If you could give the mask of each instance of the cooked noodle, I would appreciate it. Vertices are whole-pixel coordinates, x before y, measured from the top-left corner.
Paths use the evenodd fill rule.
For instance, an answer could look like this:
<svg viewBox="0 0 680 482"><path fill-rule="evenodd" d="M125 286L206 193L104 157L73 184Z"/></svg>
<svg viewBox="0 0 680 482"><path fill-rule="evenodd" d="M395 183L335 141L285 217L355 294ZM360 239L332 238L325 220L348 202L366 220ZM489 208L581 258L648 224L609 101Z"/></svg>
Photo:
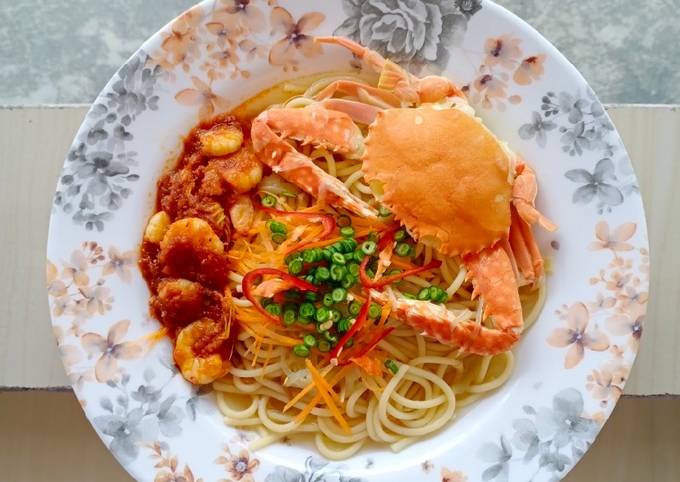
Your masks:
<svg viewBox="0 0 680 482"><path fill-rule="evenodd" d="M336 460L348 458L370 442L387 445L396 452L449 424L459 410L503 385L513 372L514 358L510 351L491 356L470 355L426 337L399 320L389 316L384 326L396 328L377 345L375 352L394 360L399 367L395 375L385 368L381 376L372 378L354 364L343 368L329 365L323 361L323 356L313 349L308 358L319 370L337 398L334 403L340 407L350 430L344 430L338 423L331 409L322 403L315 404L309 412L309 401L318 396L316 388L310 389L288 409L284 409L299 393L313 382L304 360L290 352L296 337L291 328L267 325L239 293L242 277L250 270L269 265L267 257L247 256L234 264L235 273L230 274L230 285L234 293L235 317L244 328L237 339L235 365L226 377L214 383L219 408L227 425L258 430L260 438L251 443L251 449L256 449L297 434L314 434L313 440L319 452L326 458ZM393 289L396 296L402 293L417 294L420 288L435 284L448 293L447 307L457 315L457 322L488 323L483 319L483 302L471 298L472 288L464 267L455 259L443 256L431 247L418 242L414 255L424 264L435 258L443 261L440 267L421 275L408 277ZM300 150L309 156L328 173L337 177L356 195L372 205L377 203L372 188L362 181L361 161L344 158L325 149L300 146ZM520 289L526 329L534 323L545 299L545 287L542 281L536 290ZM311 97L333 81L341 78L362 79L355 76L326 76L312 83L302 95L289 99L283 106L300 108L312 103ZM247 249L251 252L272 252L275 248L265 230L261 230L241 242L237 241L234 249ZM279 197L278 202L286 209L297 210L310 206L313 201L306 194L293 197ZM381 106L378 101L362 94L353 99ZM254 226L264 225L265 213L258 213ZM298 339L305 327L296 325ZM304 417L299 416L305 409L310 413Z"/></svg>

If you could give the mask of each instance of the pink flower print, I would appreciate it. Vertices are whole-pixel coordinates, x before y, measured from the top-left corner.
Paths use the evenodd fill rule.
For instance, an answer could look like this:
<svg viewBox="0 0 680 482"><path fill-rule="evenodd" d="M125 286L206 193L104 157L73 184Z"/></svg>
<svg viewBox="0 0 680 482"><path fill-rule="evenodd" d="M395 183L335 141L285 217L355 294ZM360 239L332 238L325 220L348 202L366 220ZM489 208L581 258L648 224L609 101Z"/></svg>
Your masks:
<svg viewBox="0 0 680 482"><path fill-rule="evenodd" d="M503 35L499 37L487 39L484 46L484 51L486 55L484 63L487 67L491 67L500 66L506 69L510 69L514 68L522 54L520 46L521 40L507 35Z"/></svg>
<svg viewBox="0 0 680 482"><path fill-rule="evenodd" d="M513 80L520 85L528 85L542 77L544 73L544 64L546 57L543 53L540 55L531 56L524 59L517 68L513 76Z"/></svg>
<svg viewBox="0 0 680 482"><path fill-rule="evenodd" d="M199 106L199 119L204 120L210 118L218 111L224 111L228 109L229 105L227 100L215 94L212 90L211 86L207 84L197 77L193 76L192 81L195 88L184 89L176 94L175 99L180 103L187 106Z"/></svg>
<svg viewBox="0 0 680 482"><path fill-rule="evenodd" d="M112 326L109 330L106 339L98 334L90 332L84 334L81 338L81 342L84 349L90 358L94 356L99 356L95 366L95 374L97 381L102 382L117 379L119 374L118 367L118 360L127 360L136 358L142 355L143 351L141 346L138 343L129 341L125 342L122 341L127 333L130 324L130 320L121 320Z"/></svg>
<svg viewBox="0 0 680 482"><path fill-rule="evenodd" d="M322 47L317 44L309 33L320 25L325 19L325 15L318 12L310 12L305 14L296 22L290 13L282 7L275 7L271 13L272 34L280 33L285 36L275 43L269 51L269 64L277 66L281 66L286 70L291 69L296 71L298 62L295 58L297 51L307 58L322 54Z"/></svg>
<svg viewBox="0 0 680 482"><path fill-rule="evenodd" d="M124 282L129 283L132 277L130 268L136 265L137 257L136 252L132 250L122 253L119 252L113 245L109 250L108 255L109 261L104 265L102 273L105 277L114 273L120 277Z"/></svg>
<svg viewBox="0 0 680 482"><path fill-rule="evenodd" d="M637 352L639 347L639 343L642 335L644 322L646 313L646 305L639 303L632 303L626 313L612 316L606 320L606 326L613 335L622 336L629 336L628 343L633 352Z"/></svg>
<svg viewBox="0 0 680 482"><path fill-rule="evenodd" d="M600 221L596 226L595 236L598 240L590 244L589 249L596 250L608 249L614 251L629 251L633 249L632 245L626 242L636 233L636 223L627 223L623 224L611 232L609 225L606 221Z"/></svg>
<svg viewBox="0 0 680 482"><path fill-rule="evenodd" d="M547 340L550 345L557 347L570 347L565 358L565 368L569 369L575 367L584 358L585 348L594 351L605 351L609 346L609 341L607 336L597 329L587 333L587 328L589 321L589 313L586 307L583 303L575 303L568 309L566 323L567 321L567 328L556 328Z"/></svg>

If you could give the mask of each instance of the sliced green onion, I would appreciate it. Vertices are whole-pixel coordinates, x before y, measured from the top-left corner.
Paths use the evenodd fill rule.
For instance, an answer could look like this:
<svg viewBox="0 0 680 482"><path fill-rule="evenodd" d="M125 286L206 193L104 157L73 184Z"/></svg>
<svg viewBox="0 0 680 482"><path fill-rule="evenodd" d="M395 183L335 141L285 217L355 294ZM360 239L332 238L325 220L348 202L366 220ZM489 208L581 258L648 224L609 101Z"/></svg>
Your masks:
<svg viewBox="0 0 680 482"><path fill-rule="evenodd" d="M415 300L418 298L410 293L407 293L405 292L401 294L406 298L410 300Z"/></svg>
<svg viewBox="0 0 680 482"><path fill-rule="evenodd" d="M352 262L348 264L347 268L349 272L352 276L357 277L359 276L360 266L358 263Z"/></svg>
<svg viewBox="0 0 680 482"><path fill-rule="evenodd" d="M333 253L329 248L325 248L327 249L323 249L321 253L321 259L326 261L330 261L331 258Z"/></svg>
<svg viewBox="0 0 680 482"><path fill-rule="evenodd" d="M406 231L402 229L401 229L397 231L396 231L394 236L394 240L398 242L404 240L406 237Z"/></svg>
<svg viewBox="0 0 680 482"><path fill-rule="evenodd" d="M283 321L284 325L291 325L295 323L297 316L296 311L294 310L286 310L285 312L284 310Z"/></svg>
<svg viewBox="0 0 680 482"><path fill-rule="evenodd" d="M262 205L266 207L271 208L275 206L277 201L275 197L271 195L268 194L263 197L261 201Z"/></svg>
<svg viewBox="0 0 680 482"><path fill-rule="evenodd" d="M330 273L329 269L323 266L322 266L317 269L315 276L315 279L321 281L327 281L330 277Z"/></svg>
<svg viewBox="0 0 680 482"><path fill-rule="evenodd" d="M317 341L315 336L311 334L308 334L303 337L303 344L309 348L316 346Z"/></svg>
<svg viewBox="0 0 680 482"><path fill-rule="evenodd" d="M325 331L323 334L327 341L334 345L338 342L338 338L335 334L334 336L330 331Z"/></svg>
<svg viewBox="0 0 680 482"><path fill-rule="evenodd" d="M320 352L329 352L332 348L330 344L327 340L323 339L317 341L317 347Z"/></svg>
<svg viewBox="0 0 680 482"><path fill-rule="evenodd" d="M353 252L356 248L358 244L356 240L352 238L348 238L340 241L340 244L341 242L343 248L343 252L348 254Z"/></svg>
<svg viewBox="0 0 680 482"><path fill-rule="evenodd" d="M345 276L347 272L347 269L343 266L337 264L333 264L330 269L330 276L333 281L341 281Z"/></svg>
<svg viewBox="0 0 680 482"><path fill-rule="evenodd" d="M273 233L271 236L272 241L277 244L280 244L284 242L287 238L288 237L284 234L280 233Z"/></svg>
<svg viewBox="0 0 680 482"><path fill-rule="evenodd" d="M346 300L347 293L346 289L342 288L336 288L331 292L332 300L336 303L340 303Z"/></svg>
<svg viewBox="0 0 680 482"><path fill-rule="evenodd" d="M270 220L267 224L268 224L269 230L273 233L287 234L287 230L286 225L282 223L274 220Z"/></svg>
<svg viewBox="0 0 680 482"><path fill-rule="evenodd" d="M330 312L329 316L329 320L335 322L339 320L342 316L341 312L334 308L332 308L328 311Z"/></svg>
<svg viewBox="0 0 680 482"><path fill-rule="evenodd" d="M311 250L304 250L302 253L302 258L305 263L312 263L318 261L316 258L314 250L309 249Z"/></svg>
<svg viewBox="0 0 680 482"><path fill-rule="evenodd" d="M369 255L371 255L375 253L377 246L375 241L364 241L361 246L361 250L364 254Z"/></svg>
<svg viewBox="0 0 680 482"><path fill-rule="evenodd" d="M303 357L303 358L309 356L310 352L309 348L306 345L302 344L298 344L300 345L295 345L293 348L293 352L296 356Z"/></svg>
<svg viewBox="0 0 680 482"><path fill-rule="evenodd" d="M348 273L342 278L341 282L341 286L346 289L348 289L353 286L353 284L357 281L357 277L354 276Z"/></svg>
<svg viewBox="0 0 680 482"><path fill-rule="evenodd" d="M365 256L364 252L360 249L354 252L354 260L359 263L363 260Z"/></svg>
<svg viewBox="0 0 680 482"><path fill-rule="evenodd" d="M421 301L429 300L430 298L430 292L429 288L422 288L419 292L417 296L418 300L423 300Z"/></svg>
<svg viewBox="0 0 680 482"><path fill-rule="evenodd" d="M343 254L337 252L332 254L331 261L334 263L340 265L344 265L346 262L344 257Z"/></svg>
<svg viewBox="0 0 680 482"><path fill-rule="evenodd" d="M349 238L353 237L355 233L355 229L353 227L349 226L345 226L340 228L340 232L341 236L348 238Z"/></svg>
<svg viewBox="0 0 680 482"><path fill-rule="evenodd" d="M392 215L392 212L387 208L383 206L380 206L378 210L378 215L381 217L388 217Z"/></svg>
<svg viewBox="0 0 680 482"><path fill-rule="evenodd" d="M281 305L280 305L276 303L271 303L265 307L265 310L269 312L271 314L277 316L281 315L282 311Z"/></svg>
<svg viewBox="0 0 680 482"><path fill-rule="evenodd" d="M401 242L396 245L395 251L397 255L403 257L408 256L411 251L411 249L410 245L404 242Z"/></svg>
<svg viewBox="0 0 680 482"><path fill-rule="evenodd" d="M317 299L317 294L313 292L309 291L307 291L304 296L306 300L311 301L316 301Z"/></svg>
<svg viewBox="0 0 680 482"><path fill-rule="evenodd" d="M346 318L339 320L339 321L336 328L339 333L344 333L348 331L352 324L351 318Z"/></svg>
<svg viewBox="0 0 680 482"><path fill-rule="evenodd" d="M371 303L371 304L368 311L368 317L374 319L379 317L381 313L381 306L375 303Z"/></svg>
<svg viewBox="0 0 680 482"><path fill-rule="evenodd" d="M328 331L333 325L333 320L329 320L324 322L316 324L316 331L320 334L322 334Z"/></svg>
<svg viewBox="0 0 680 482"><path fill-rule="evenodd" d="M329 309L325 306L321 306L316 310L315 317L317 321L318 322L322 323L328 320L330 315Z"/></svg>
<svg viewBox="0 0 680 482"><path fill-rule="evenodd" d="M302 273L301 272L303 268L303 261L299 259L293 259L288 266L288 270L290 274L296 275L300 273Z"/></svg>
<svg viewBox="0 0 680 482"><path fill-rule="evenodd" d="M356 301L353 301L349 304L348 311L351 315L357 316L361 309L361 303L360 303Z"/></svg>
<svg viewBox="0 0 680 482"><path fill-rule="evenodd" d="M332 293L325 293L322 299L322 304L327 307L331 307L334 302L334 300L331 294Z"/></svg>
<svg viewBox="0 0 680 482"><path fill-rule="evenodd" d="M354 342L354 340L353 338L350 338L345 342L344 346L345 348L349 348L353 346Z"/></svg>
<svg viewBox="0 0 680 482"><path fill-rule="evenodd" d="M266 308L267 306L273 302L272 298L266 297L264 298L262 298L260 302L262 306Z"/></svg>
<svg viewBox="0 0 680 482"><path fill-rule="evenodd" d="M304 302L306 303L302 303L299 309L299 313L302 318L310 319L315 316L316 309L313 304L309 302Z"/></svg>
<svg viewBox="0 0 680 482"><path fill-rule="evenodd" d="M386 359L384 363L385 367L390 370L393 374L396 374L399 370L397 363L390 359Z"/></svg>

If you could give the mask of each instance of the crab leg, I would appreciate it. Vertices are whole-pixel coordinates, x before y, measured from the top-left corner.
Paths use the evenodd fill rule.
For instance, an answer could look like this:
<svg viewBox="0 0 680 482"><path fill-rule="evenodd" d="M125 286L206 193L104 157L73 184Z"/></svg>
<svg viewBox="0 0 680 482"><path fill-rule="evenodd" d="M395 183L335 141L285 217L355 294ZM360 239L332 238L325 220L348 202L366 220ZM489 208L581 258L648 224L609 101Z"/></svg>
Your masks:
<svg viewBox="0 0 680 482"><path fill-rule="evenodd" d="M537 223L546 230L552 232L558 227L538 211L535 206L535 199L537 195L537 182L534 170L525 164L521 159L516 166L516 176L513 185L513 189L512 196L513 204L521 218L529 224L533 224Z"/></svg>
<svg viewBox="0 0 680 482"><path fill-rule="evenodd" d="M495 328L489 328L470 321L466 318L461 321L456 314L445 307L425 301L396 298L384 292L373 290L370 295L377 301L384 304L389 302L396 316L427 335L435 338L442 343L459 346L465 352L483 355L490 355L509 350L518 339L523 325L522 309L519 297L516 278L511 261L502 243L497 243L494 247L484 249L480 253L467 255L462 258L474 283L474 296L480 295L484 298L486 305L484 316L490 316L493 320Z"/></svg>
<svg viewBox="0 0 680 482"><path fill-rule="evenodd" d="M271 109L263 112L252 122L251 133L254 151L261 161L272 168L272 170L313 196L332 205L343 207L361 216L373 219L377 218L376 210L352 194L340 180L328 174L319 167L307 156L297 151L286 139L291 138L325 147L344 154L357 156L363 148L363 138L358 128L347 114L326 109L319 105L312 105L302 109Z"/></svg>
<svg viewBox="0 0 680 482"><path fill-rule="evenodd" d="M328 43L340 45L361 59L373 70L380 73L380 78L378 84L379 89L392 90L399 99L411 104L418 104L424 102L437 102L449 97L464 97L463 93L444 77L438 76L428 76L421 78L415 77L393 62L385 59L378 53L344 37L316 37L315 41L322 43Z"/></svg>
<svg viewBox="0 0 680 482"><path fill-rule="evenodd" d="M413 327L445 344L457 346L464 352L482 355L491 355L507 351L519 339L519 335L514 332L488 328L467 320L461 320L458 315L442 306L427 301L413 300L402 298L395 299L386 292L380 292L373 290L370 295L379 303L391 305L393 314Z"/></svg>
<svg viewBox="0 0 680 482"><path fill-rule="evenodd" d="M506 332L520 331L523 326L523 318L516 277L509 257L501 243L497 243L494 247L484 249L478 253L465 255L461 257L468 270L468 277L472 280L474 288L473 297L481 295L485 302L485 311L484 316L491 316L497 329Z"/></svg>
<svg viewBox="0 0 680 482"><path fill-rule="evenodd" d="M383 109L375 106L355 101L343 99L327 99L320 102L320 104L329 109L345 113L355 122L367 125L371 124Z"/></svg>
<svg viewBox="0 0 680 482"><path fill-rule="evenodd" d="M393 93L387 90L374 87L362 83L349 80L337 80L326 87L314 96L314 100L321 100L328 99L337 94L343 94L353 96L359 98L365 97L370 101L384 108L396 107L400 107L401 103L400 99Z"/></svg>

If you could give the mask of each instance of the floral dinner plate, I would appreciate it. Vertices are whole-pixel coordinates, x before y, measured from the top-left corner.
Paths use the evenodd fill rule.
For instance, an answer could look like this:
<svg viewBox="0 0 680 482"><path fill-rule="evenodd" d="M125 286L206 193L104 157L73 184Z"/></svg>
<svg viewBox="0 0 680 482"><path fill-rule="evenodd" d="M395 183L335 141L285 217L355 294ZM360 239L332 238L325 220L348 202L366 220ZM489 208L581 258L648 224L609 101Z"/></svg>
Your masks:
<svg viewBox="0 0 680 482"><path fill-rule="evenodd" d="M570 470L590 447L620 396L634 360L644 324L649 278L649 257L644 213L634 172L623 145L603 107L580 74L551 44L524 22L491 1L474 0L206 0L174 20L148 40L113 77L92 106L69 151L55 194L47 252L47 284L53 327L65 368L87 416L105 445L136 480L144 481L328 482L333 481L452 481L559 480ZM517 366L508 384L463 412L446 429L396 454L385 449L367 448L343 463L328 463L309 446L285 441L253 453L246 449L254 435L224 425L210 393L189 385L174 369L169 340L154 341L150 336L160 325L147 314L149 294L136 263L143 228L153 208L157 180L165 165L178 155L182 138L199 120L227 110L281 80L318 72L355 69L354 59L340 48L313 43L313 35L344 35L374 49L420 75L442 73L461 86L487 125L535 167L541 187L539 206L561 229L538 240L551 262L547 301L539 319L516 347Z"/></svg>

